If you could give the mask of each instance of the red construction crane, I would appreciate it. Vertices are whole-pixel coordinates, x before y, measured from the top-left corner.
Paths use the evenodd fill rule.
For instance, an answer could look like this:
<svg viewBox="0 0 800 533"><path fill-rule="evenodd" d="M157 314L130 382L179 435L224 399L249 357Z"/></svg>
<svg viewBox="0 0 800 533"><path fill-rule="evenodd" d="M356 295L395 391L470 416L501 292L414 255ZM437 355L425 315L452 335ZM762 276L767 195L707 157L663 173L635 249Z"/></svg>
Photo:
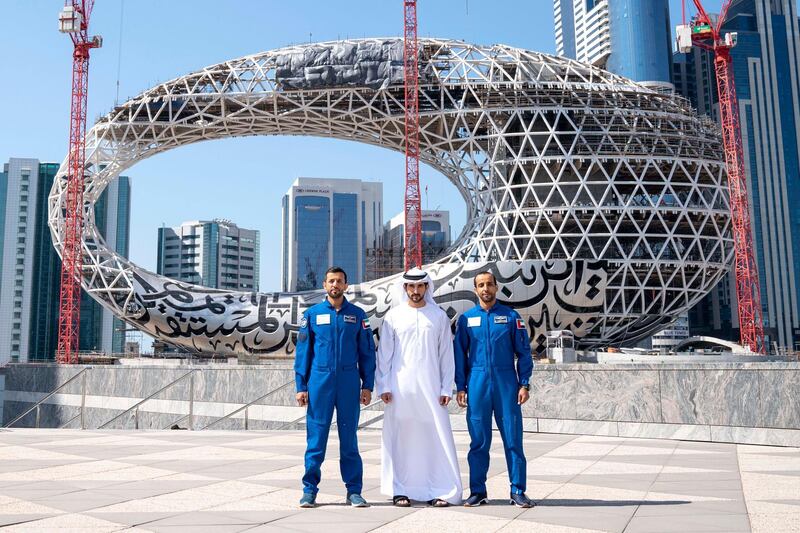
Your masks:
<svg viewBox="0 0 800 533"><path fill-rule="evenodd" d="M700 0L692 0L698 12L689 25L685 19L685 4L684 0L683 25L677 28L678 49L682 52L688 52L695 45L714 53L714 58L724 150L726 159L735 254L734 269L737 294L740 331L740 344L758 353L765 353L763 326L758 268L753 249L752 235L741 134L731 52L736 43L736 33L730 32L722 36L721 31L732 0L724 0L719 15L715 21L705 11Z"/></svg>
<svg viewBox="0 0 800 533"><path fill-rule="evenodd" d="M69 34L74 44L73 59L71 105L66 208L64 213L65 225L62 246L62 263L60 297L59 334L56 358L59 363L78 363L80 313L80 279L82 260L81 252L83 213L83 187L85 163L85 138L89 57L91 49L102 46L102 39L98 36L88 37L88 26L94 0L67 0L59 18L59 31Z"/></svg>
<svg viewBox="0 0 800 533"><path fill-rule="evenodd" d="M417 0L404 0L404 78L406 170L404 209L405 223L404 227L405 235L404 264L406 270L422 266L422 233L421 229L422 219L419 177L419 111L418 102L419 80L417 26Z"/></svg>

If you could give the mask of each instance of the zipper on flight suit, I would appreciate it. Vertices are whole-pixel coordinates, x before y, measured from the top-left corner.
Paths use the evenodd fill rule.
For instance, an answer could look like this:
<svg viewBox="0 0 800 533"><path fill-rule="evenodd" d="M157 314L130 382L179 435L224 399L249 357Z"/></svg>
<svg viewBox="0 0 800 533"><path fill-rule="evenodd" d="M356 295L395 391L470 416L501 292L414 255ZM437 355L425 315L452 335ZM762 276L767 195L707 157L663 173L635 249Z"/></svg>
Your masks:
<svg viewBox="0 0 800 533"><path fill-rule="evenodd" d="M490 386L490 391L492 386L493 380L493 368L492 368L494 359L491 330L491 308L485 311L487 316L486 324L486 328L487 336L486 334L487 348L487 362Z"/></svg>
<svg viewBox="0 0 800 533"><path fill-rule="evenodd" d="M334 349L335 360L334 369L335 374L338 376L340 360L340 344L341 340L339 334L339 311L334 308Z"/></svg>

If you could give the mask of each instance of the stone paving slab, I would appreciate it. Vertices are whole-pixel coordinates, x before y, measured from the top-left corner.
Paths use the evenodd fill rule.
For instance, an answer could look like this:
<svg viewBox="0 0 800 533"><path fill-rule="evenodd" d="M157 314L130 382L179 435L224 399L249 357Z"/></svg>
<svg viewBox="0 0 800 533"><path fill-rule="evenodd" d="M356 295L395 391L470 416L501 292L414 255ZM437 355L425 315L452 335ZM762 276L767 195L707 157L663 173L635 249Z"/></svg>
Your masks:
<svg viewBox="0 0 800 533"><path fill-rule="evenodd" d="M387 496L380 494L380 432L367 430L358 435L364 461L364 495L372 505L367 509L354 509L344 504L345 491L338 472L336 434L332 431L318 499L319 508L299 509L305 434L297 431L253 431L157 432L0 429L0 530L12 532L302 532L327 533L435 531L440 532L628 532L800 532L800 449L662 440L525 433L525 444L528 461L528 495L537 501L537 508L526 510L507 505L508 482L501 442L495 435L488 483L491 504L474 509L453 506L436 510L419 503L408 509L394 508ZM465 487L468 483L466 457L470 437L464 432L454 433Z"/></svg>

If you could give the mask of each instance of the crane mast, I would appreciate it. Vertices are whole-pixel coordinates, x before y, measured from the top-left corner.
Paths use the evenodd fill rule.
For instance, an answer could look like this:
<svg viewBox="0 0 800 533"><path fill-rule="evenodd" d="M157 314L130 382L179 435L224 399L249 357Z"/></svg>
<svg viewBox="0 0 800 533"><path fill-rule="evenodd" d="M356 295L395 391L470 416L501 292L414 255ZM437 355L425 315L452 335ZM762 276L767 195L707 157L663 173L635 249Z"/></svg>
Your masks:
<svg viewBox="0 0 800 533"><path fill-rule="evenodd" d="M404 209L404 268L422 267L422 226L421 197L419 178L419 111L418 102L419 80L417 25L417 0L404 0L404 52L403 56L404 70L405 134L405 186Z"/></svg>
<svg viewBox="0 0 800 533"><path fill-rule="evenodd" d="M740 331L740 344L757 353L765 353L765 349L758 266L755 258L740 125L740 118L733 69L731 50L736 44L736 33L730 32L722 36L721 29L725 21L732 0L724 0L718 19L714 22L706 12L700 0L692 0L699 14L688 24L684 22L676 31L679 51L688 52L694 44L713 53L719 103L720 118L728 180L735 257L734 268Z"/></svg>
<svg viewBox="0 0 800 533"><path fill-rule="evenodd" d="M60 306L58 340L56 359L59 363L77 363L78 357L80 318L80 279L82 260L81 254L83 221L83 187L85 163L85 139L89 57L91 49L103 45L100 36L88 37L88 26L94 0L68 0L59 16L59 31L69 34L74 46L73 55L71 103L66 204L65 216L65 229L62 245L62 263L60 291Z"/></svg>

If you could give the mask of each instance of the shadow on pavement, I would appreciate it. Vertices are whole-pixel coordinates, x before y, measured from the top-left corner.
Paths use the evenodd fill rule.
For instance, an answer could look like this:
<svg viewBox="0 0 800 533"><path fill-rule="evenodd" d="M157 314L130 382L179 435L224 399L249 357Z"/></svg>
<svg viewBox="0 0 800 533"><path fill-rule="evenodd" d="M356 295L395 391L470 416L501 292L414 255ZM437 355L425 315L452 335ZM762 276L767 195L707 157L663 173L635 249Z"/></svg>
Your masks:
<svg viewBox="0 0 800 533"><path fill-rule="evenodd" d="M585 499L545 499L543 500L535 500L537 506L548 507L605 507L628 506L653 506L676 505L683 505L692 503L691 501L685 500L649 500L607 500ZM507 504L507 500L494 500L490 503L501 502Z"/></svg>

